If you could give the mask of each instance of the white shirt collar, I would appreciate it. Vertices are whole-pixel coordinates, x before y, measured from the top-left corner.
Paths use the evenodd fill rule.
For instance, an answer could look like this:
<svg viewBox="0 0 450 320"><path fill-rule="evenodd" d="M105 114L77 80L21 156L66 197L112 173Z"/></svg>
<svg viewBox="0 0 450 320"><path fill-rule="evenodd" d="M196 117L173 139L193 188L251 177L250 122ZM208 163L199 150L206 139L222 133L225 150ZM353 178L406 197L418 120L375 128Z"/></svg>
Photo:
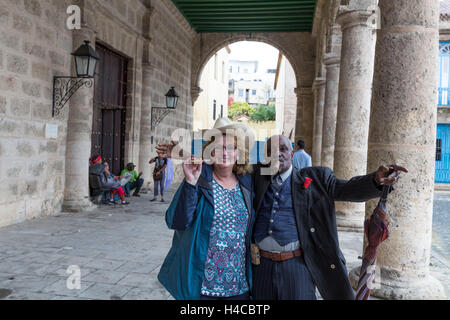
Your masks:
<svg viewBox="0 0 450 320"><path fill-rule="evenodd" d="M293 168L292 164L289 169L283 173L281 174L280 175L281 178L284 183L289 177L292 174Z"/></svg>

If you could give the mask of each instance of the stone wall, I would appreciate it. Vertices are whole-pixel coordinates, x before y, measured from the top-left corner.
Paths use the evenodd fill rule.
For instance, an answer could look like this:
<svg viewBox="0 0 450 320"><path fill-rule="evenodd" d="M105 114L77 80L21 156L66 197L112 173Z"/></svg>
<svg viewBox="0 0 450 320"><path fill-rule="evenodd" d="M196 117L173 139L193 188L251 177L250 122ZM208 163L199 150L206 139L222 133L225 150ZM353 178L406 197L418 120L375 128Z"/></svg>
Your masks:
<svg viewBox="0 0 450 320"><path fill-rule="evenodd" d="M151 149L150 135L155 135L154 144L165 141L175 128L192 129L192 105L190 93L192 40L195 34L170 0L152 1L152 8L145 7L140 0L119 1L93 0L0 0L0 181L0 227L47 215L55 214L61 210L65 195L70 194L73 190L67 190L66 181L72 174L70 170L83 172L87 169L71 168L67 172L66 163L67 139L70 105L85 101L92 104L92 99L83 95L90 90L80 90L66 106L60 117L52 118L53 76L71 76L73 69L74 33L66 28L67 6L74 4L80 6L82 13L82 28L93 34L92 39L129 59L125 155L125 161L138 163L142 149ZM180 96L177 111L166 118L156 130L141 139L141 126L150 127L150 108L154 106L165 106L165 95L172 85ZM46 139L44 127L48 124L59 126L57 139ZM77 115L71 112L71 124L76 124L79 118L87 124L92 116L89 112ZM143 64L153 73L147 76L149 86L143 90ZM150 106L142 107L143 94L150 95L145 100ZM83 133L86 137L90 134L88 127ZM88 184L85 178L81 183ZM69 157L75 150L70 150ZM80 198L88 197L83 194ZM180 176L178 167L178 181Z"/></svg>
<svg viewBox="0 0 450 320"><path fill-rule="evenodd" d="M165 107L166 103L165 95L173 85L179 97L177 109L169 115L156 127L152 133L154 145L163 142L169 142L172 132L178 128L184 129L192 131L193 121L193 104L190 93L191 83L191 62L192 56L193 40L195 33L188 23L170 0L152 1L153 11L150 21L150 36L152 40L150 44L149 53L149 61L154 68L150 91L152 107ZM180 165L175 168L175 180L178 181L182 178Z"/></svg>
<svg viewBox="0 0 450 320"><path fill-rule="evenodd" d="M170 0L165 1L153 2L155 12L152 16L152 21L150 26L152 42L150 61L155 67L151 89L152 95L152 105L155 107L165 107L166 103L165 95L172 85L174 86L179 96L177 110L172 114L165 118L156 129L155 134L155 143L162 141L166 141L174 128L182 128L191 130L193 121L193 110L190 92L191 81L190 77L191 73L192 42L195 34Z"/></svg>
<svg viewBox="0 0 450 320"><path fill-rule="evenodd" d="M147 9L139 0L125 1L116 1L96 0L94 1L84 1L84 8L83 13L87 26L94 30L97 42L122 55L129 59L128 68L126 117L125 156L125 163L132 162L136 163L139 156L140 117L142 97L142 62L145 38L144 19Z"/></svg>
<svg viewBox="0 0 450 320"><path fill-rule="evenodd" d="M59 0L0 0L0 160L0 227L40 216L52 214L60 209L64 192L65 144L67 125L67 111L60 120L52 119L52 91L54 75L69 75L71 70L72 34L65 27L65 10L71 1ZM53 124L58 126L58 139L45 139L45 124Z"/></svg>

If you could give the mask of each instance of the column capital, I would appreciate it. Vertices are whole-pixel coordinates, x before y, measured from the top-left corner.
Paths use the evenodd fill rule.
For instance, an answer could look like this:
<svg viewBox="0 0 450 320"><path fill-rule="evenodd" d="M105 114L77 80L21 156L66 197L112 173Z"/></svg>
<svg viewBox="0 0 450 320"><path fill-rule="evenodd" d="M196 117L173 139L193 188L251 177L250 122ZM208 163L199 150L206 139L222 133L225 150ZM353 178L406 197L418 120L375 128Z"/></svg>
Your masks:
<svg viewBox="0 0 450 320"><path fill-rule="evenodd" d="M339 66L341 61L341 57L340 54L333 52L325 53L323 61L325 65L327 68L331 66Z"/></svg>
<svg viewBox="0 0 450 320"><path fill-rule="evenodd" d="M326 78L324 77L319 77L315 78L315 79L313 83L312 89L315 90L320 87L325 86L326 82Z"/></svg>
<svg viewBox="0 0 450 320"><path fill-rule="evenodd" d="M368 28L372 28L372 22L377 16L377 10L371 10L353 9L346 6L340 6L338 14L336 18L336 22L341 26L342 32L346 29L358 26L363 26Z"/></svg>
<svg viewBox="0 0 450 320"><path fill-rule="evenodd" d="M296 93L297 97L303 97L312 95L314 93L312 92L313 88L311 87L301 87L299 88L295 88L294 91Z"/></svg>
<svg viewBox="0 0 450 320"><path fill-rule="evenodd" d="M191 92L192 104L194 104L197 100L199 96L203 90L202 88L201 90L201 88L197 86L193 86L192 88L191 86Z"/></svg>

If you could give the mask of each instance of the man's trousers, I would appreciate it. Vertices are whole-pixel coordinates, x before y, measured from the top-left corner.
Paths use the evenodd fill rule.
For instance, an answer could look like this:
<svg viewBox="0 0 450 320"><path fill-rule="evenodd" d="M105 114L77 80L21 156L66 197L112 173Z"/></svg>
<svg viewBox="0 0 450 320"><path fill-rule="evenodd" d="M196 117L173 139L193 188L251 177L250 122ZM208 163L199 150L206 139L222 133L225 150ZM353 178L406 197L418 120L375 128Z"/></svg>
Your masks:
<svg viewBox="0 0 450 320"><path fill-rule="evenodd" d="M279 262L275 262L269 259L261 257L261 263L257 266L253 265L253 298L256 300L316 300L316 288L312 278L302 256Z"/></svg>

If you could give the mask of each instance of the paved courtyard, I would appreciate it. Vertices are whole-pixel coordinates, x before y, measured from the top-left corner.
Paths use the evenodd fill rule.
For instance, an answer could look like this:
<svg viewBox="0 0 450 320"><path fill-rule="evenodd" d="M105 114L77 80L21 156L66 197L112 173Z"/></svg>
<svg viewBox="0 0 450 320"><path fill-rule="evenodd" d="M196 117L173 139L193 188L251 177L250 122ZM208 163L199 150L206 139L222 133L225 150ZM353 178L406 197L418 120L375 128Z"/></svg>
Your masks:
<svg viewBox="0 0 450 320"><path fill-rule="evenodd" d="M150 195L143 195L143 198L131 198L131 206L102 207L90 212L72 214L62 213L56 216L38 219L0 229L0 299L52 299L61 300L84 299L119 299L128 300L159 299L172 299L156 278L162 262L170 247L173 232L166 227L164 215L169 203L149 203ZM446 287L447 295L450 296L450 264L446 258L449 254L447 237L449 228L448 213L450 206L438 203L442 214L434 221L440 224L441 228L436 228L436 232L443 230L445 234L434 237L430 270ZM344 232L340 234L341 246L348 263L349 270L360 264L359 257L362 249L362 234ZM67 289L67 281L70 275L66 272L70 266L78 266L81 271L81 288L72 290ZM444 195L436 201L450 201L450 195ZM168 193L168 199L173 198L174 188Z"/></svg>

